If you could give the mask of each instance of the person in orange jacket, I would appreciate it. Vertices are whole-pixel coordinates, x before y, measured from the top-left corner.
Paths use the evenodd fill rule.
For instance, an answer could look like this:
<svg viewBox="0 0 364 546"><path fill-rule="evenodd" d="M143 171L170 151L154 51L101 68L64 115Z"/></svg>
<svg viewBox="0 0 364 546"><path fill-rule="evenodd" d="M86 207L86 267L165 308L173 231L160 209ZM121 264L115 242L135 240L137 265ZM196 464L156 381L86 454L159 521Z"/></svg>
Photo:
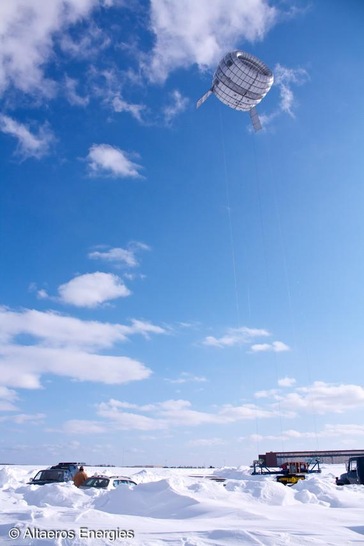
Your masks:
<svg viewBox="0 0 364 546"><path fill-rule="evenodd" d="M88 477L85 471L83 466L80 466L80 467L77 473L74 475L73 480L74 484L76 487L80 487Z"/></svg>

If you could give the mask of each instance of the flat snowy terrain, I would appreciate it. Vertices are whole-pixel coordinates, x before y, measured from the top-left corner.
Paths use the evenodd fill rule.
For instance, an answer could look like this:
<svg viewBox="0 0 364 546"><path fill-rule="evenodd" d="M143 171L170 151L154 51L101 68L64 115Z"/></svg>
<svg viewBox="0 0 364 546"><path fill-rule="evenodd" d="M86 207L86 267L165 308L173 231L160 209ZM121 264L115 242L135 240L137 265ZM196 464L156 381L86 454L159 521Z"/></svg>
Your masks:
<svg viewBox="0 0 364 546"><path fill-rule="evenodd" d="M335 477L344 471L344 465L325 465L321 474L312 474L291 488L275 482L275 476L252 476L248 467L201 470L152 468L144 469L86 467L88 475L98 472L133 476L138 485L133 488L125 486L109 491L78 489L72 484L36 486L26 484L41 467L29 466L0 466L0 544L49 546L82 545L176 546L285 545L364 545L364 486L335 486ZM196 476L203 474L218 474L226 479L225 485Z"/></svg>

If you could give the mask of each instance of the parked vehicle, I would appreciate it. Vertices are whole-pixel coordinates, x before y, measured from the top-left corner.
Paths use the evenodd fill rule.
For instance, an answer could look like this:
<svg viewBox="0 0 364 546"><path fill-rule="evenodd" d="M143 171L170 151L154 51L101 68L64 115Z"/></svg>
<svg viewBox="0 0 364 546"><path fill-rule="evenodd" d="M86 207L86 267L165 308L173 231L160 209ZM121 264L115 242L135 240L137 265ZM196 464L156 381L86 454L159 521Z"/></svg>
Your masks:
<svg viewBox="0 0 364 546"><path fill-rule="evenodd" d="M358 456L354 457L350 457L346 465L347 471L340 476L336 478L336 485L360 484L364 484L364 456Z"/></svg>
<svg viewBox="0 0 364 546"><path fill-rule="evenodd" d="M72 480L72 476L71 472L67 469L58 468L49 468L51 469L40 470L35 476L35 477L30 480L29 484L36 485L43 485L51 483L61 483L68 482Z"/></svg>
<svg viewBox="0 0 364 546"><path fill-rule="evenodd" d="M107 489L113 489L122 485L130 485L134 486L138 484L128 477L124 476L114 476L98 475L88 477L85 481L80 487L80 489L96 488Z"/></svg>
<svg viewBox="0 0 364 546"><path fill-rule="evenodd" d="M289 461L284 463L279 467L267 467L262 460L255 460L253 463L253 475L260 474L260 475L267 474L273 474L277 475L276 481L285 485L291 486L302 480L305 480L305 476L310 473L321 473L319 458L308 461Z"/></svg>
<svg viewBox="0 0 364 546"><path fill-rule="evenodd" d="M80 465L84 465L84 463L70 462L61 462L56 465L50 467L50 469L62 469L67 470L71 473L72 477L76 474Z"/></svg>

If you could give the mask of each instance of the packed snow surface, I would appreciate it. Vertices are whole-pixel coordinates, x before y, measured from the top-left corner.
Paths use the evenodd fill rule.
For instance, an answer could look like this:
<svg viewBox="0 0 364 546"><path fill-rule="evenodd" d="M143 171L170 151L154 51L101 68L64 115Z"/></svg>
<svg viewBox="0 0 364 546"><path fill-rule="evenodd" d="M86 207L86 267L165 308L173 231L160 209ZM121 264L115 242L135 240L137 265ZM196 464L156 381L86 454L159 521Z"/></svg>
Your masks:
<svg viewBox="0 0 364 546"><path fill-rule="evenodd" d="M364 545L364 486L356 485L341 487L335 485L335 477L344 471L344 465L325 465L321 474L312 474L292 487L287 487L275 481L275 476L252 476L249 467L195 470L154 468L139 469L131 468L106 468L86 467L87 473L119 474L132 476L137 485L133 487L125 485L113 490L78 489L71 483L36 486L27 483L42 467L0 465L0 545L11 544L18 546L104 546L108 545L143 546L205 546L260 545L271 546L290 545ZM225 478L225 483L213 481L205 477L211 474Z"/></svg>

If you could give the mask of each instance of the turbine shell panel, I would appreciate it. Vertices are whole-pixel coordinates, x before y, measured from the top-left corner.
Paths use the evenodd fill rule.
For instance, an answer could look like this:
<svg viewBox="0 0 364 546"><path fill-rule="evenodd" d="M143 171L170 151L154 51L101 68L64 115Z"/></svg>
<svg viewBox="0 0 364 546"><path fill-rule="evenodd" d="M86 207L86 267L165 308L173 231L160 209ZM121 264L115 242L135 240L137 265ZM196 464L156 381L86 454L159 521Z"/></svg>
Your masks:
<svg viewBox="0 0 364 546"><path fill-rule="evenodd" d="M219 100L228 106L237 110L248 111L261 102L272 86L274 79L273 75L270 69L259 59L250 54L240 51L235 51L227 54L220 62L213 77L212 90Z"/></svg>

